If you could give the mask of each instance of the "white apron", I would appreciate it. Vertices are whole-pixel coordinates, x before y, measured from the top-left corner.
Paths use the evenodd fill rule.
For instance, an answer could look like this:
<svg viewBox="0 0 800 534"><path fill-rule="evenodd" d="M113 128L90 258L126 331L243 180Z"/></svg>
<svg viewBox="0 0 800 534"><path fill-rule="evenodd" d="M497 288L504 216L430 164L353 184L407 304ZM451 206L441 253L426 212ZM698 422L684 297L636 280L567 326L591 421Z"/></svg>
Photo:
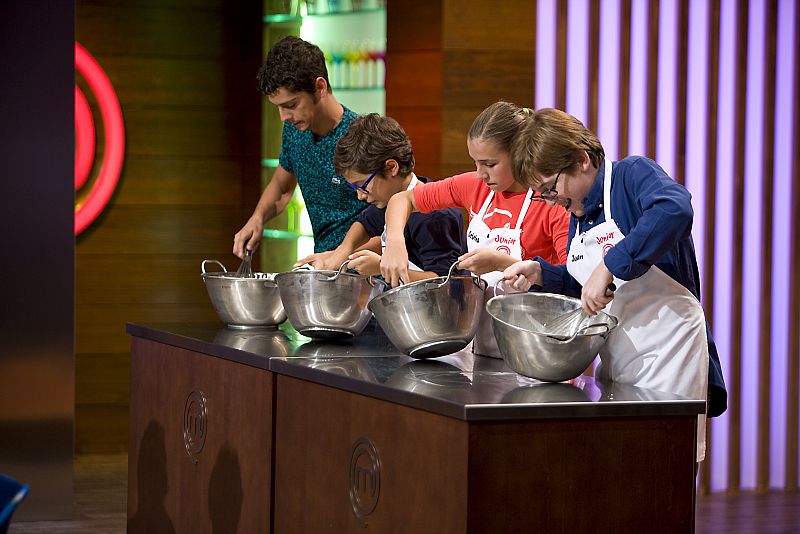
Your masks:
<svg viewBox="0 0 800 534"><path fill-rule="evenodd" d="M491 190L480 210L471 220L467 230L467 247L470 252L479 248L488 248L504 252L517 259L522 259L521 234L521 225L530 205L533 192L529 189L517 218L516 225L512 228L508 224L507 227L491 229L483 222L495 192ZM495 295L495 284L504 277L501 271L495 271L481 275L482 279L486 281L487 287L484 293L484 304L482 308L478 329L473 342L473 352L480 355L498 358L502 358L493 331L491 318L485 310L485 302ZM498 287L497 294L502 294L502 290Z"/></svg>
<svg viewBox="0 0 800 534"><path fill-rule="evenodd" d="M412 172L412 177L406 191L411 191L420 183L415 174ZM383 231L381 235L381 252L382 256L385 252L386 246L386 226L384 225ZM409 260L408 265L408 270L421 272L424 270Z"/></svg>
<svg viewBox="0 0 800 534"><path fill-rule="evenodd" d="M600 352L601 362L596 374L599 378L655 390L669 392L693 399L706 399L708 376L708 351L704 312L698 299L684 287L658 268L653 265L643 276L627 282L614 277L617 289L613 299L604 311L619 318L619 326L612 331ZM570 244L567 267L570 274L583 286L608 251L625 237L612 218L611 195L611 161L605 160L603 207L606 221L583 233L578 229ZM705 415L700 415L698 422L697 447L697 462L705 458Z"/></svg>

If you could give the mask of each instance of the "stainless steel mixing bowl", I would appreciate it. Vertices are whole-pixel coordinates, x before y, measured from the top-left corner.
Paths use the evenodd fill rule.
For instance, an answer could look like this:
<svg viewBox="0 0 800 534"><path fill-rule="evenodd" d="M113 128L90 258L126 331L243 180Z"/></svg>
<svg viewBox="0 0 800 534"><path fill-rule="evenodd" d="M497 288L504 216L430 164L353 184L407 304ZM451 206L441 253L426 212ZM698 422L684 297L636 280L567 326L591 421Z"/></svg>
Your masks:
<svg viewBox="0 0 800 534"><path fill-rule="evenodd" d="M238 278L234 273L228 272L222 263L216 260L204 260L201 264L201 274L213 306L220 319L233 328L254 328L275 327L287 319L273 273L256 273L254 278ZM208 272L206 266L211 263L216 264L223 270L220 272Z"/></svg>
<svg viewBox="0 0 800 534"><path fill-rule="evenodd" d="M385 292L371 301L369 307L388 338L402 352L414 358L433 358L462 350L475 336L481 311L485 283L475 276L453 276L449 273L447 277L438 277L402 285Z"/></svg>
<svg viewBox="0 0 800 534"><path fill-rule="evenodd" d="M275 277L286 312L291 323L298 332L309 337L325 339L339 339L352 337L361 333L372 316L366 304L383 290L384 284L372 277L344 272L347 262L338 271L301 269L279 274Z"/></svg>
<svg viewBox="0 0 800 534"><path fill-rule="evenodd" d="M486 309L492 318L495 337L505 362L517 373L543 381L558 382L574 378L581 374L595 358L610 332L617 326L617 319L603 312L592 318L570 338L565 339L554 337L540 330L541 326L561 315L581 306L580 300L560 295L544 293L519 293L493 297L486 305Z"/></svg>

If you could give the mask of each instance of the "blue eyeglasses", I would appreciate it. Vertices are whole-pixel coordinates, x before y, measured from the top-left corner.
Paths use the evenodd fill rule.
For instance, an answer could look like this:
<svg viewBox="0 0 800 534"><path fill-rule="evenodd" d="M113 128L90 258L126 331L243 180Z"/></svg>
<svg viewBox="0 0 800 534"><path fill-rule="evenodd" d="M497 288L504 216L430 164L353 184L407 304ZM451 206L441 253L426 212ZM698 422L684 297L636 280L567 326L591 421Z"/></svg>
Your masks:
<svg viewBox="0 0 800 534"><path fill-rule="evenodd" d="M350 188L356 191L361 191L368 194L369 192L366 188L372 179L376 176L380 169L378 169L371 173L362 185L355 185L345 180L344 181L338 178L334 178L332 181L335 183L339 184L343 183Z"/></svg>

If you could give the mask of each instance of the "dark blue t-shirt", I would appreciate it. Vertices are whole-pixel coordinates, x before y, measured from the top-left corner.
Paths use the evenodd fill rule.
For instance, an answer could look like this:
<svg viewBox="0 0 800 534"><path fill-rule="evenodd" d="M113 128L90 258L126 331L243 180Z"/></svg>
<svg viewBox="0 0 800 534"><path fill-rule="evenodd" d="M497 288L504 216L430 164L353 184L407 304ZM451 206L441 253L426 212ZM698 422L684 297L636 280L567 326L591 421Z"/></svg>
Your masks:
<svg viewBox="0 0 800 534"><path fill-rule="evenodd" d="M434 272L441 276L446 275L451 266L462 254L466 253L466 242L463 217L459 209L448 208L424 214L419 212L412 213L404 229L404 234L409 261L425 271ZM359 215L357 221L362 224L371 237L380 236L385 229L385 208L379 208L371 205ZM429 182L428 178L416 176L422 183Z"/></svg>

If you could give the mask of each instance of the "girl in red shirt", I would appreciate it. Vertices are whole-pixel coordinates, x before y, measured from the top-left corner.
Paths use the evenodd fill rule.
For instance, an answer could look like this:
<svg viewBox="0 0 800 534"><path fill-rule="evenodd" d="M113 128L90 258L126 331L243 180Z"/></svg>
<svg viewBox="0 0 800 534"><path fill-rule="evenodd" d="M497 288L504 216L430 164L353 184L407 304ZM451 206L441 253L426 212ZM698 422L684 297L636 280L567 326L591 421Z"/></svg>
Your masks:
<svg viewBox="0 0 800 534"><path fill-rule="evenodd" d="M459 258L459 268L469 270L479 275L488 283L487 298L494 295L494 286L502 277L502 271L520 259L549 258L556 264L566 262L569 221L569 213L560 206L552 206L532 200L533 192L515 181L510 154L512 141L532 111L507 102L496 102L479 114L470 128L467 139L468 152L476 164L476 171L457 175L440 181L420 185L412 190L395 194L388 203L386 214L386 248L381 260L381 272L392 286L409 280L407 269L408 262L403 231L412 212L419 211L425 213L439 209L458 207L468 210L470 218L467 234L468 252ZM490 320L484 313L472 348L477 354L500 357L491 328Z"/></svg>

